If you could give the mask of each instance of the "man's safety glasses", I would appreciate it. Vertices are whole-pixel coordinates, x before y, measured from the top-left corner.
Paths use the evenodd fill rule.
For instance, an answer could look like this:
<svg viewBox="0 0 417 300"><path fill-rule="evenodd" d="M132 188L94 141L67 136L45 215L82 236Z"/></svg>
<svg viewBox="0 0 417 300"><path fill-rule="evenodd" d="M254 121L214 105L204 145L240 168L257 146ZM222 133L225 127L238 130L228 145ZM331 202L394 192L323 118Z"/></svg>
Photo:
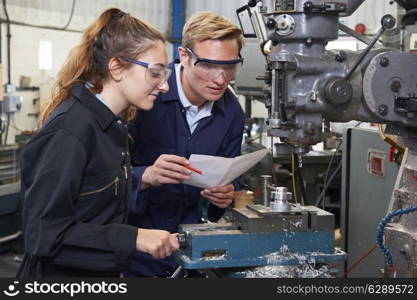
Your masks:
<svg viewBox="0 0 417 300"><path fill-rule="evenodd" d="M237 70L243 63L243 58L239 57L239 59L231 60L214 60L203 58L198 57L190 48L186 48L186 51L196 60L193 64L196 75L203 79L208 81L216 79L222 73L227 81L231 80L236 75Z"/></svg>

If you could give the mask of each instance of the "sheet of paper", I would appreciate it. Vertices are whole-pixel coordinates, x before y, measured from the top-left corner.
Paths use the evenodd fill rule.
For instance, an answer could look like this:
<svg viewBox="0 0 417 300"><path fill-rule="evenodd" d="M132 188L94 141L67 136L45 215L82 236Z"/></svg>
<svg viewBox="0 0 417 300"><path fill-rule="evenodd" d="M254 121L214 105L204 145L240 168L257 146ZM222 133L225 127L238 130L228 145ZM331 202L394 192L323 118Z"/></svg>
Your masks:
<svg viewBox="0 0 417 300"><path fill-rule="evenodd" d="M269 149L263 149L255 152L233 158L228 158L213 156L192 154L189 160L192 167L202 171L202 175L192 172L190 180L183 181L186 184L202 188L205 188L217 186L222 186L228 184L257 164L269 151Z"/></svg>

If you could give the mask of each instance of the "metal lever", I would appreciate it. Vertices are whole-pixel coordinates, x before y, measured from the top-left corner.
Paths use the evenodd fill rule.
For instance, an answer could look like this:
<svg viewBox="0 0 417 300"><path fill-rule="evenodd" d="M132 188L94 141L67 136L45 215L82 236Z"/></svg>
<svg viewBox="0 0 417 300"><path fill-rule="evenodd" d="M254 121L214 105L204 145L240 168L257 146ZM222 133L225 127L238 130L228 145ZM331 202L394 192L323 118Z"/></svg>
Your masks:
<svg viewBox="0 0 417 300"><path fill-rule="evenodd" d="M185 234L178 234L177 239L180 246L180 248L185 248L187 244L186 243L186 238Z"/></svg>
<svg viewBox="0 0 417 300"><path fill-rule="evenodd" d="M352 29L345 25L341 23L338 24L340 30L351 36L368 45L373 41L367 37L363 35L358 33ZM376 47L380 47L382 46L376 45Z"/></svg>
<svg viewBox="0 0 417 300"><path fill-rule="evenodd" d="M367 47L360 55L352 68L345 77L345 80L350 80L351 77L354 73L360 64L379 39L382 35L387 29L391 29L395 26L396 22L396 20L393 16L388 14L388 15L383 16L381 20L381 24L382 26L378 32L372 40Z"/></svg>
<svg viewBox="0 0 417 300"><path fill-rule="evenodd" d="M177 268L170 277L171 278L173 279L178 277L183 269L182 268L181 264L180 266L177 267Z"/></svg>

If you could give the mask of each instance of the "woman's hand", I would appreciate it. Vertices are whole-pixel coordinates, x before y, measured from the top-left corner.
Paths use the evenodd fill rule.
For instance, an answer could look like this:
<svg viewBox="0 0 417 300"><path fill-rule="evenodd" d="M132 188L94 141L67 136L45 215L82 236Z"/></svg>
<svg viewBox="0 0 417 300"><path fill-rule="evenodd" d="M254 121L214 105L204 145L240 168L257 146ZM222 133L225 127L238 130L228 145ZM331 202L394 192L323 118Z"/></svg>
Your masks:
<svg viewBox="0 0 417 300"><path fill-rule="evenodd" d="M170 256L175 250L179 249L179 244L177 239L178 233L172 234L166 231L162 230L145 229L139 228L137 236L136 245L137 250L143 252L147 253L157 259L161 259Z"/></svg>

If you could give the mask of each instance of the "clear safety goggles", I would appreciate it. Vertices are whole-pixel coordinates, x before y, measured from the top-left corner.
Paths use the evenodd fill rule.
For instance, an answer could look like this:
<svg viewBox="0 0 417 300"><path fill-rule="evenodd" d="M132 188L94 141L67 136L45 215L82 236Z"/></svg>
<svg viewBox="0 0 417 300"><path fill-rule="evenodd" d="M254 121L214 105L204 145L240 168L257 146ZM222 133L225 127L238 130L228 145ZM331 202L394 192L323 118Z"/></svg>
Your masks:
<svg viewBox="0 0 417 300"><path fill-rule="evenodd" d="M147 70L145 74L145 78L148 83L155 86L159 86L166 82L169 78L172 72L172 69L159 64L154 64L148 63L127 57L123 56L122 55L121 59L128 62L147 68Z"/></svg>
<svg viewBox="0 0 417 300"><path fill-rule="evenodd" d="M193 64L196 75L203 79L208 81L213 80L217 78L222 74L227 81L231 80L235 75L238 69L243 63L243 59L239 54L239 59L231 60L214 60L203 58L198 57L190 48L186 48L186 51L196 60Z"/></svg>

